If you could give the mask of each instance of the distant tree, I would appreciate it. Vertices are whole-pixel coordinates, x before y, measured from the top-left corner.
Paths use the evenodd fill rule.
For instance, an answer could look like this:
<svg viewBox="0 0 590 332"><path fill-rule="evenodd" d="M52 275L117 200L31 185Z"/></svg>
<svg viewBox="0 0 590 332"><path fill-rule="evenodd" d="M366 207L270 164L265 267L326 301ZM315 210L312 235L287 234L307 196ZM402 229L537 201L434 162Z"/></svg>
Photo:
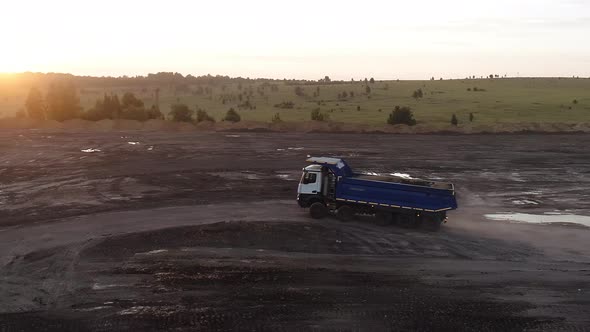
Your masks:
<svg viewBox="0 0 590 332"><path fill-rule="evenodd" d="M348 97L348 93L345 91L343 91L341 95L343 99Z"/></svg>
<svg viewBox="0 0 590 332"><path fill-rule="evenodd" d="M370 78L370 83L373 84L375 83L375 81L373 77Z"/></svg>
<svg viewBox="0 0 590 332"><path fill-rule="evenodd" d="M296 88L295 86L295 94L300 97L304 96L304 90L301 86L297 86Z"/></svg>
<svg viewBox="0 0 590 332"><path fill-rule="evenodd" d="M474 117L473 113L470 113L469 116L469 121L472 122L474 121Z"/></svg>
<svg viewBox="0 0 590 332"><path fill-rule="evenodd" d="M279 113L275 113L271 120L273 124L274 123L281 123L282 121L280 117L280 114Z"/></svg>
<svg viewBox="0 0 590 332"><path fill-rule="evenodd" d="M365 83L368 83L368 79L366 77L364 80Z"/></svg>
<svg viewBox="0 0 590 332"><path fill-rule="evenodd" d="M146 111L146 117L149 119L164 119L164 117L160 110L158 106L154 104L154 105L151 106L149 110Z"/></svg>
<svg viewBox="0 0 590 332"><path fill-rule="evenodd" d="M324 82L328 83L332 81L331 80L330 77L326 75L324 79Z"/></svg>
<svg viewBox="0 0 590 332"><path fill-rule="evenodd" d="M224 116L224 121L235 122L233 123L241 121L241 116L232 108L230 108L226 113L225 118Z"/></svg>
<svg viewBox="0 0 590 332"><path fill-rule="evenodd" d="M45 104L40 90L33 86L30 90L26 100L25 105L28 116L33 119L45 119Z"/></svg>
<svg viewBox="0 0 590 332"><path fill-rule="evenodd" d="M491 74L489 76L490 79L494 78L494 76L495 75Z"/></svg>
<svg viewBox="0 0 590 332"><path fill-rule="evenodd" d="M571 102L574 104L578 104L578 103L577 99L575 99Z"/></svg>
<svg viewBox="0 0 590 332"><path fill-rule="evenodd" d="M357 105L357 111L360 111L361 109L360 105Z"/></svg>
<svg viewBox="0 0 590 332"><path fill-rule="evenodd" d="M354 91L350 91L349 94L352 99L354 96Z"/></svg>
<svg viewBox="0 0 590 332"><path fill-rule="evenodd" d="M65 81L63 82L55 82L50 85L49 88L46 99L47 109L47 118L59 121L63 121L80 117L81 106L80 108L80 101L75 87L73 83L69 81Z"/></svg>
<svg viewBox="0 0 590 332"><path fill-rule="evenodd" d="M467 91L471 91L472 89L471 88L467 88Z"/></svg>
<svg viewBox="0 0 590 332"><path fill-rule="evenodd" d="M111 118L115 118L116 119L120 118L121 114L122 108L119 98L117 94L113 94L111 98L110 109ZM156 103L156 105L152 105L158 110L159 113L159 107ZM159 89L157 89L157 90L159 94Z"/></svg>
<svg viewBox="0 0 590 332"><path fill-rule="evenodd" d="M433 77L432 76L430 80L433 81L436 79Z"/></svg>
<svg viewBox="0 0 590 332"><path fill-rule="evenodd" d="M395 106L395 110L390 113L386 123L393 125L398 124L404 124L410 126L416 125L416 121L413 116L413 113L410 107L405 107Z"/></svg>
<svg viewBox="0 0 590 332"><path fill-rule="evenodd" d="M371 93L371 89L367 84L366 89L366 94L370 94Z"/></svg>
<svg viewBox="0 0 590 332"><path fill-rule="evenodd" d="M211 122L215 122L215 121L211 116L210 117L206 111L199 109L198 111L197 109L196 120L199 123L205 121Z"/></svg>
<svg viewBox="0 0 590 332"><path fill-rule="evenodd" d="M316 96L320 96L320 88L318 85L316 88Z"/></svg>
<svg viewBox="0 0 590 332"><path fill-rule="evenodd" d="M171 105L171 109L169 113L173 121L182 122L192 122L192 116L194 112L190 109L189 108L186 104L178 103L179 104L175 104Z"/></svg>
<svg viewBox="0 0 590 332"><path fill-rule="evenodd" d="M453 114L451 119L451 123L453 126L457 126L458 124L458 120L455 114Z"/></svg>

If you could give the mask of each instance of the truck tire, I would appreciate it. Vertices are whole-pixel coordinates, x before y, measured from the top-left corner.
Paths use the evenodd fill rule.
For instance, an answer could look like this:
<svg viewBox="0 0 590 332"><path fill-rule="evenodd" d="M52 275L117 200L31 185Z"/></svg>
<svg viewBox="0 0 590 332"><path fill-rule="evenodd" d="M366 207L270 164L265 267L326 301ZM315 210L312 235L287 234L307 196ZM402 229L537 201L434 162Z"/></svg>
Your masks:
<svg viewBox="0 0 590 332"><path fill-rule="evenodd" d="M393 214L389 212L379 211L375 213L375 220L377 225L382 226L388 226L392 224L393 222Z"/></svg>
<svg viewBox="0 0 590 332"><path fill-rule="evenodd" d="M354 215L355 213L353 208L349 206L345 205L339 207L336 212L336 216L340 221L344 222L348 222L353 220L354 219Z"/></svg>
<svg viewBox="0 0 590 332"><path fill-rule="evenodd" d="M405 228L416 228L419 223L418 219L415 214L405 213L401 213L397 215L397 222L400 227Z"/></svg>
<svg viewBox="0 0 590 332"><path fill-rule="evenodd" d="M327 216L329 212L328 209L323 203L319 202L315 202L310 206L309 211L311 217L315 219L319 219L323 218Z"/></svg>
<svg viewBox="0 0 590 332"><path fill-rule="evenodd" d="M436 215L431 215L423 219L422 228L427 231L434 232L436 232L440 230L442 222L443 222L443 217L438 214L434 214Z"/></svg>

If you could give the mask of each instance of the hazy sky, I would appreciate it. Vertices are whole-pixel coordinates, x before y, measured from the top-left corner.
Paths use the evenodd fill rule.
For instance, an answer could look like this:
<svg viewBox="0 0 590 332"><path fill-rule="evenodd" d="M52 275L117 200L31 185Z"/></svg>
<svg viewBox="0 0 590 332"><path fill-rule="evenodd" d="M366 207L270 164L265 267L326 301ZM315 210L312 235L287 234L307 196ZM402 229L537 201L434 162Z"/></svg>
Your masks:
<svg viewBox="0 0 590 332"><path fill-rule="evenodd" d="M337 79L373 77L377 79L424 79L432 76L449 78L494 73L512 76L590 76L590 0L505 0L339 1L301 0L297 1L231 0L187 1L133 1L129 0L77 1L56 0L48 1L7 0L0 2L0 72L48 71L95 75L133 75L161 71L176 71L186 74L201 75L209 73L248 77L298 78L315 79L328 75Z"/></svg>

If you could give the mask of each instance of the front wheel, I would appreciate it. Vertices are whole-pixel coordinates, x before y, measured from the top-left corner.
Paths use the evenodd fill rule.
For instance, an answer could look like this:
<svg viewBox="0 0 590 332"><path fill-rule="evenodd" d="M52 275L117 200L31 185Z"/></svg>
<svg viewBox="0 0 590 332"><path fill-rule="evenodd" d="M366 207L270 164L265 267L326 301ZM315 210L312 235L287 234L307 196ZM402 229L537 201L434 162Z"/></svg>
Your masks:
<svg viewBox="0 0 590 332"><path fill-rule="evenodd" d="M319 219L323 218L327 216L329 212L328 209L323 203L319 202L315 202L310 206L309 211L311 217L315 219Z"/></svg>
<svg viewBox="0 0 590 332"><path fill-rule="evenodd" d="M346 205L342 205L344 206L339 207L336 212L336 216L340 221L345 222L352 221L354 218L354 209L351 207Z"/></svg>

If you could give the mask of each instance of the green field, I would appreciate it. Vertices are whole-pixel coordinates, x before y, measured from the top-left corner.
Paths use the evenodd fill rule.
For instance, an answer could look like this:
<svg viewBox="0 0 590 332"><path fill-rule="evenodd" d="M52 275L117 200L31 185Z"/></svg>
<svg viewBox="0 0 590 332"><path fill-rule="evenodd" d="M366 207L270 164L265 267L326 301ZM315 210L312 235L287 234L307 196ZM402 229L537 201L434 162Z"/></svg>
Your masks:
<svg viewBox="0 0 590 332"><path fill-rule="evenodd" d="M212 94L198 95L194 93L198 86L189 86L180 92L175 86L160 87L160 108L166 115L172 103L185 103L192 109L202 108L219 121L230 107L238 110L243 120L270 122L275 113L279 113L282 121L308 121L312 110L318 108L329 115L331 121L351 123L384 124L388 115L396 105L411 107L418 123L430 125L449 124L452 114L457 114L460 123L469 123L469 114L473 112L475 124L539 122L537 123L565 123L590 122L590 79L558 78L523 78L501 79L484 79L427 81L380 81L373 83L355 82L320 84L291 85L282 81L275 81L279 89L273 92L268 85L262 90L264 95L258 94L258 88L262 89L262 82L254 81L243 84L241 91L236 83L212 86ZM154 102L154 88L128 86L113 88L86 87L80 90L80 101L85 110L92 107L97 99L105 93L117 93L132 92L150 107ZM0 85L0 115L9 116L22 108L28 91L28 87L4 89ZM255 109L238 108L240 102L236 97L251 88L254 93L249 99ZM294 109L283 109L273 106L283 102L294 102ZM412 92L419 88L423 90L423 98L413 99ZM295 94L295 86L303 86L305 95L300 97ZM354 97L338 98L338 94L354 92ZM222 104L222 94L228 99L233 96L234 100ZM312 96L319 85L320 93L317 97ZM366 94L367 84L371 89L371 94ZM475 87L486 91L473 91Z"/></svg>

